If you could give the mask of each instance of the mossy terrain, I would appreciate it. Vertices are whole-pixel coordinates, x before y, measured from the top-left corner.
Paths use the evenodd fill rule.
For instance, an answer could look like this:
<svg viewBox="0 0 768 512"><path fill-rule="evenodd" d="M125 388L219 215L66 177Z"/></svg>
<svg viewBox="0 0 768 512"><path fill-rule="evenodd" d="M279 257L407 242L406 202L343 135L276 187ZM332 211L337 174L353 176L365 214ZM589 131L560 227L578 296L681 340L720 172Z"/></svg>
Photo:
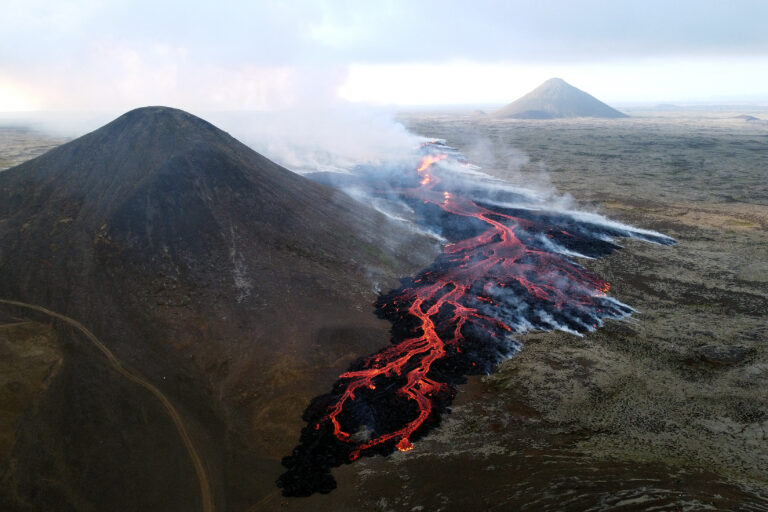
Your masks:
<svg viewBox="0 0 768 512"><path fill-rule="evenodd" d="M47 135L35 130L20 126L0 126L0 170L1 171L35 157L69 140L62 137L55 137Z"/></svg>
<svg viewBox="0 0 768 512"><path fill-rule="evenodd" d="M54 376L61 362L61 353L57 345L55 332L50 325L20 318L0 317L0 460L7 455L13 443L19 418L34 402L35 398L43 391Z"/></svg>

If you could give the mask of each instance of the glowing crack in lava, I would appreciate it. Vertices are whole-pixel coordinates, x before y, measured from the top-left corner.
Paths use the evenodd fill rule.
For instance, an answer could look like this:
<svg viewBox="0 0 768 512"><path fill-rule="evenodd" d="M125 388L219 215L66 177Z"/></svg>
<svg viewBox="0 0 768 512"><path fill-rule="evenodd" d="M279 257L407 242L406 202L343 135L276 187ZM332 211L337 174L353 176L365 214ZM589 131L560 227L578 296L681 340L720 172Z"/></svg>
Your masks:
<svg viewBox="0 0 768 512"><path fill-rule="evenodd" d="M531 330L564 330L576 334L598 328L606 318L621 319L634 310L607 295L610 285L577 263L573 256L596 258L618 249L612 237L633 237L668 245L675 242L668 237L577 212L544 209L536 197L494 184L477 185L477 180L462 178L461 171L467 165L456 151L437 141L424 145L425 155L416 171L394 176L399 186L392 194L414 211L420 224L434 228L449 242L435 262L417 276L404 280L400 288L378 298L376 313L392 322L392 345L371 356L361 359L339 378L330 394L316 398L303 415L308 424L302 432L301 444L283 461L288 470L278 481L286 496L303 496L336 488L329 468L356 460L362 455L412 450L414 442L436 424L467 375L489 373L497 363L519 350L519 344L510 335ZM385 190L394 177L372 172L362 180L370 190Z"/></svg>

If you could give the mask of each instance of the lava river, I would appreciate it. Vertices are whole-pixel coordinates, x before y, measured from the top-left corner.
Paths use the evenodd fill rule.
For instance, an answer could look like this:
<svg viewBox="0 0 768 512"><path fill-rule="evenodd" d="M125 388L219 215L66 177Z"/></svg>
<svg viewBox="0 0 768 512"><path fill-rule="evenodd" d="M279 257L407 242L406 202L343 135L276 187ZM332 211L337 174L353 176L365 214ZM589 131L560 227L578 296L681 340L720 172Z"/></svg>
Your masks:
<svg viewBox="0 0 768 512"><path fill-rule="evenodd" d="M614 237L632 237L666 245L675 241L658 233L637 229L594 215L550 208L535 195L471 175L461 174L468 166L459 153L437 141L422 147L424 155L418 168L388 176L380 172L362 173L362 185L371 190L388 190L379 194L405 204L420 223L447 240L436 262L416 276L402 281L401 287L379 298L375 312L392 323L392 344L373 355L359 360L339 377L331 393L314 399L303 416L308 423L302 432L301 443L284 462L288 470L277 482L287 496L303 496L336 488L329 468L356 460L359 456L413 450L414 442L436 424L467 375L488 373L502 360L520 349L512 334L534 330L562 329L577 334L598 328L606 318L617 319L629 315L634 310L607 295L610 285L576 262L576 257L597 258L618 249Z"/></svg>

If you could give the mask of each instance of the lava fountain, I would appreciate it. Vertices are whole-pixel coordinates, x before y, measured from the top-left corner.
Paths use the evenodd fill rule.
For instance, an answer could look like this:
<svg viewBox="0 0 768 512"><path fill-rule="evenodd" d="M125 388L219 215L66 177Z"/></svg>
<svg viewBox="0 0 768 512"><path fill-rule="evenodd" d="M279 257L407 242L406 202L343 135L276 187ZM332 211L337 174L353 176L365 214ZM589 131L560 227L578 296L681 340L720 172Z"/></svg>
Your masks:
<svg viewBox="0 0 768 512"><path fill-rule="evenodd" d="M578 334L598 328L605 319L621 319L634 310L607 295L610 285L576 262L575 257L598 258L618 249L613 237L632 237L670 246L675 241L658 233L637 229L596 216L545 208L536 198L506 187L478 185L456 187L456 169L467 165L456 151L437 141L425 144L420 166L398 177L402 185L393 193L414 212L420 224L436 229L447 240L442 253L432 265L414 277L403 280L400 288L379 297L375 312L392 323L392 344L375 354L356 361L347 372L340 375L331 393L315 398L303 415L308 424L302 431L301 443L283 462L288 470L277 482L286 496L305 496L317 492L329 492L336 486L329 469L368 455L412 450L414 442L435 426L467 375L489 373L500 361L515 354L521 345L511 336L528 331L558 329ZM388 190L374 172L364 184L371 190Z"/></svg>

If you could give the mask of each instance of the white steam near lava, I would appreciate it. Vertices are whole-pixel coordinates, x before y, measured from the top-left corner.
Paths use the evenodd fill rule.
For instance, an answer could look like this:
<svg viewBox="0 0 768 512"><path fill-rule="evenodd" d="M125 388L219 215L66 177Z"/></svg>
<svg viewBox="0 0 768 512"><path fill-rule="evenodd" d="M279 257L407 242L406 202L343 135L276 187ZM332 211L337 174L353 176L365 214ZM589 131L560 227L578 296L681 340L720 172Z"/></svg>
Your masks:
<svg viewBox="0 0 768 512"><path fill-rule="evenodd" d="M489 141L478 139L469 150L473 153L482 150L489 152L501 151L510 157L506 171L515 170L520 181L526 180L531 186L523 186L502 181L484 172L482 168L468 161L462 152L444 142L411 133L402 125L392 120L391 112L338 106L332 110L294 111L222 116L220 125L232 127L230 132L259 152L294 171L342 190L353 198L374 208L394 220L408 224L413 229L445 242L439 231L414 221L413 211L401 198L403 174L416 171L426 151L446 155L434 167L444 188L476 202L507 209L522 209L563 215L583 224L604 227L619 236L640 238L649 241L672 240L657 232L636 228L607 218L595 212L583 211L569 194L560 194L551 183L544 167L532 176L523 175L521 169L529 158L521 151L507 147L498 149ZM550 241L541 235L540 241L549 251L571 257L589 257Z"/></svg>
<svg viewBox="0 0 768 512"><path fill-rule="evenodd" d="M425 139L409 132L403 125L392 120L393 112L385 108L356 106L340 102L324 107L314 107L258 112L224 113L212 113L207 117L214 124L224 129L256 151L289 169L300 174L319 172L351 173L359 165L381 165L413 156L413 150Z"/></svg>

